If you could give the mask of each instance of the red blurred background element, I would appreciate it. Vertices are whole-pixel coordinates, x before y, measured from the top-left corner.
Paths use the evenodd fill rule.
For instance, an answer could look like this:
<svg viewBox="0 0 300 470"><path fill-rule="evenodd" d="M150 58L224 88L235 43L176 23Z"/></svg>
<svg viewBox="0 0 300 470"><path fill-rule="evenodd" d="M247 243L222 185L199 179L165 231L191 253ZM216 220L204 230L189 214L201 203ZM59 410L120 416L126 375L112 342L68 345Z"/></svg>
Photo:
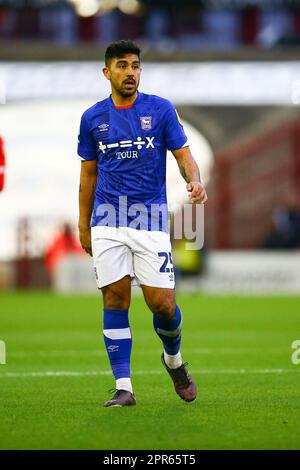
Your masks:
<svg viewBox="0 0 300 470"><path fill-rule="evenodd" d="M2 137L0 135L0 192L3 191L4 187L5 179L5 160L4 145Z"/></svg>
<svg viewBox="0 0 300 470"><path fill-rule="evenodd" d="M79 243L77 236L73 232L71 227L69 224L65 224L61 231L59 232L48 247L46 251L45 258L45 264L47 269L50 273L54 270L58 263L66 254L75 253L83 254L84 252Z"/></svg>

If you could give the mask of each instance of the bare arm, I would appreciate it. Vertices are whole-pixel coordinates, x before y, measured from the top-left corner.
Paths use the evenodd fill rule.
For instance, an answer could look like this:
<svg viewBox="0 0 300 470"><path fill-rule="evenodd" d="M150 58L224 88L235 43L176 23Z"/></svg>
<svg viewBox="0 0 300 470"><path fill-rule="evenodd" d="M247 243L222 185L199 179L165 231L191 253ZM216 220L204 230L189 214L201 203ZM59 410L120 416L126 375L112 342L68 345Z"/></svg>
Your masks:
<svg viewBox="0 0 300 470"><path fill-rule="evenodd" d="M93 208L94 196L95 189L96 185L97 173L97 163L96 159L91 161L82 161L81 165L81 169L79 191L79 221L78 225L80 242L83 248L88 254L92 255L90 222Z"/></svg>
<svg viewBox="0 0 300 470"><path fill-rule="evenodd" d="M204 186L201 182L200 176L200 172L197 164L192 155L189 147L183 147L172 152L177 161L178 166L181 174L187 183L186 188L189 193L189 197L192 203L196 202L203 203L207 202L207 195Z"/></svg>

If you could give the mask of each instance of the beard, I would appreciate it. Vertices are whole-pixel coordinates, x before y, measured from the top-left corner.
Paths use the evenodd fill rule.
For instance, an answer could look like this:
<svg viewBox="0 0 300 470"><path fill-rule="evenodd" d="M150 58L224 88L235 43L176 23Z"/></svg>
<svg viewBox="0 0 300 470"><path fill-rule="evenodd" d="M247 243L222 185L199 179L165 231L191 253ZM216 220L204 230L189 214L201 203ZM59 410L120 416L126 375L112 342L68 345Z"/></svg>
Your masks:
<svg viewBox="0 0 300 470"><path fill-rule="evenodd" d="M117 86L115 87L120 95L125 98L128 97L133 96L136 92L138 88L139 83L132 79L133 80L125 80L122 84L121 86Z"/></svg>
<svg viewBox="0 0 300 470"><path fill-rule="evenodd" d="M125 90L122 88L118 90L121 96L124 97L129 97L135 94L137 89L137 87L135 87L132 91L130 90Z"/></svg>

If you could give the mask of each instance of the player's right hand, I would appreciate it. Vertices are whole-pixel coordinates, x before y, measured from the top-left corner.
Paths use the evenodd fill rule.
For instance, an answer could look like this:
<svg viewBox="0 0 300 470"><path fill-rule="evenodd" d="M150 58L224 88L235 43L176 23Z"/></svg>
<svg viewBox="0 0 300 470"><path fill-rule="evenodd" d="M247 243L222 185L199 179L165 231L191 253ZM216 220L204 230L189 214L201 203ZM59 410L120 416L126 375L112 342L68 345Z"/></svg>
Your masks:
<svg viewBox="0 0 300 470"><path fill-rule="evenodd" d="M91 230L89 226L88 228L82 229L79 228L79 237L82 248L91 256L92 256L91 236Z"/></svg>

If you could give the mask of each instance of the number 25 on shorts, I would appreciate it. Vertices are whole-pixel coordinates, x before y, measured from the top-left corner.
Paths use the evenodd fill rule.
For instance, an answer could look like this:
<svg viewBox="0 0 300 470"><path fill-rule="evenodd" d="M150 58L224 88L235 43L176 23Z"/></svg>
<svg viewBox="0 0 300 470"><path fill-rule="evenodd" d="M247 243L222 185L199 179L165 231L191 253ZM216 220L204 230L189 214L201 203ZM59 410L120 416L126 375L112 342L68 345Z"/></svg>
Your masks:
<svg viewBox="0 0 300 470"><path fill-rule="evenodd" d="M167 273L174 272L173 262L171 252L158 252L158 256L164 258L163 264L161 266L159 271L162 273ZM170 267L168 267L168 262L169 264Z"/></svg>

